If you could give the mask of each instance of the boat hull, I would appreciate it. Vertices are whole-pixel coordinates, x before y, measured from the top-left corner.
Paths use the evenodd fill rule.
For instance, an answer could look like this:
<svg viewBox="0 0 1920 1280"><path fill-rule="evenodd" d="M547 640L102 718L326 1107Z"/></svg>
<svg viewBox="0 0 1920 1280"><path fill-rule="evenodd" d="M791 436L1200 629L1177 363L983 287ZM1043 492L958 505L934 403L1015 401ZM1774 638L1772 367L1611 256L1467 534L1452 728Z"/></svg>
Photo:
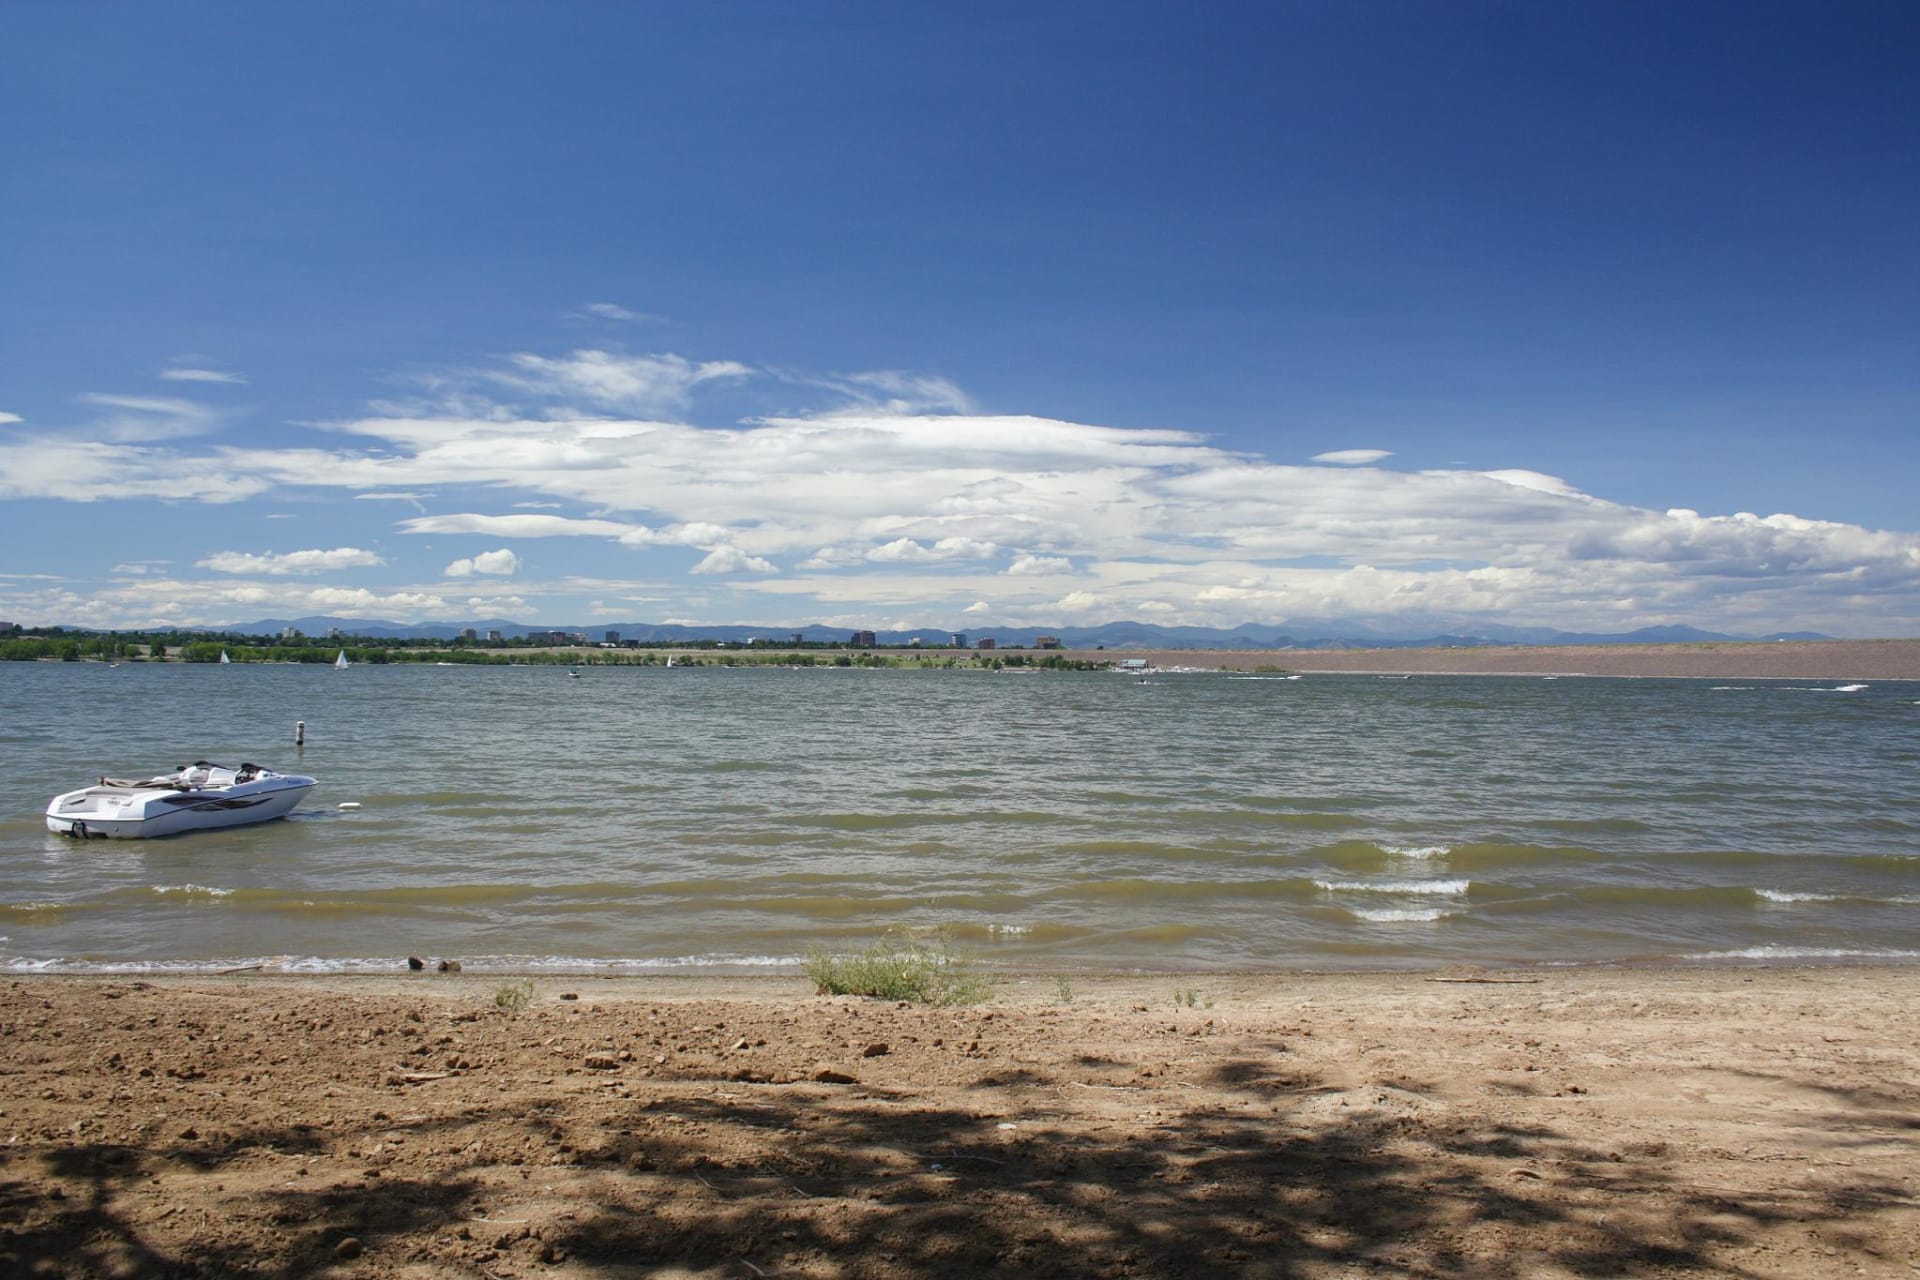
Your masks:
<svg viewBox="0 0 1920 1280"><path fill-rule="evenodd" d="M314 779L293 775L280 775L236 787L181 792L104 786L86 788L56 797L46 809L46 824L49 832L81 838L157 838L191 831L252 825L281 818L292 812L316 783Z"/></svg>

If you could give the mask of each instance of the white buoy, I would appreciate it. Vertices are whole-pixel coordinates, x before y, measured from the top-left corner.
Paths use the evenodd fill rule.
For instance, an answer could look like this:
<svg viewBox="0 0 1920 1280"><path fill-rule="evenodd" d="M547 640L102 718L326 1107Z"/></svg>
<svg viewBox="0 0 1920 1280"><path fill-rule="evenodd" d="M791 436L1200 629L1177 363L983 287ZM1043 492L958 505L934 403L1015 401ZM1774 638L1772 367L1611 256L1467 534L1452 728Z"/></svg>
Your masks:
<svg viewBox="0 0 1920 1280"><path fill-rule="evenodd" d="M341 810L357 810L361 808L360 802L342 802L337 807Z"/></svg>

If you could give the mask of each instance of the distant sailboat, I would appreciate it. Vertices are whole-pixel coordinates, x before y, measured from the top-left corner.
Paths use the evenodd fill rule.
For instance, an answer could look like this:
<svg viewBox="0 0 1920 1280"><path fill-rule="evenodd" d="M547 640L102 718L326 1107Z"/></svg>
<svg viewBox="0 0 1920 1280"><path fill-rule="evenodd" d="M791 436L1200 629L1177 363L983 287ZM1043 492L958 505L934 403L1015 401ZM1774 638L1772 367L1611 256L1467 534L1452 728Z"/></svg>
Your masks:
<svg viewBox="0 0 1920 1280"><path fill-rule="evenodd" d="M219 665L231 665L231 661L227 652L223 649L219 655Z"/></svg>
<svg viewBox="0 0 1920 1280"><path fill-rule="evenodd" d="M341 649L338 654L333 664L335 669L342 670L348 668L350 664L344 649Z"/></svg>

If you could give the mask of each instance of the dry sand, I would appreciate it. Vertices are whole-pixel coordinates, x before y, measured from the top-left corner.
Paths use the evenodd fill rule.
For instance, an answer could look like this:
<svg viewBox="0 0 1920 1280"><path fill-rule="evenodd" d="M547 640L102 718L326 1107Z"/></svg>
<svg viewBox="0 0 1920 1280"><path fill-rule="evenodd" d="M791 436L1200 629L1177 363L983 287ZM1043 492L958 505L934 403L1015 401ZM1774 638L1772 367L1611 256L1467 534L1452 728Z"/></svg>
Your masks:
<svg viewBox="0 0 1920 1280"><path fill-rule="evenodd" d="M0 1276L716 1277L1117 1276L1920 1276L1920 968L1766 968L1183 977L1000 978L990 1004L949 1010L812 996L800 978L541 980L523 1012L496 1007L499 979L428 974L376 978L26 979L0 984Z"/></svg>

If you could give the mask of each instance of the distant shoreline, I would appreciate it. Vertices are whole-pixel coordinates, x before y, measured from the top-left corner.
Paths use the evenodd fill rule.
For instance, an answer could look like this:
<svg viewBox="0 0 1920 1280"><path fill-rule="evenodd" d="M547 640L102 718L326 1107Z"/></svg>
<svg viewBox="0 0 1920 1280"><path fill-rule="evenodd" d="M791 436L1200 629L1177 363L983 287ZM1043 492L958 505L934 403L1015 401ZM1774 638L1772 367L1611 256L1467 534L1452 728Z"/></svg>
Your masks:
<svg viewBox="0 0 1920 1280"><path fill-rule="evenodd" d="M1675 678L1859 680L1920 680L1920 638L1864 641L1712 642L1643 645L1517 646L1430 649L1142 650L1055 650L1069 659L1110 660L1143 659L1154 667L1241 671L1278 668L1301 674L1576 676Z"/></svg>

